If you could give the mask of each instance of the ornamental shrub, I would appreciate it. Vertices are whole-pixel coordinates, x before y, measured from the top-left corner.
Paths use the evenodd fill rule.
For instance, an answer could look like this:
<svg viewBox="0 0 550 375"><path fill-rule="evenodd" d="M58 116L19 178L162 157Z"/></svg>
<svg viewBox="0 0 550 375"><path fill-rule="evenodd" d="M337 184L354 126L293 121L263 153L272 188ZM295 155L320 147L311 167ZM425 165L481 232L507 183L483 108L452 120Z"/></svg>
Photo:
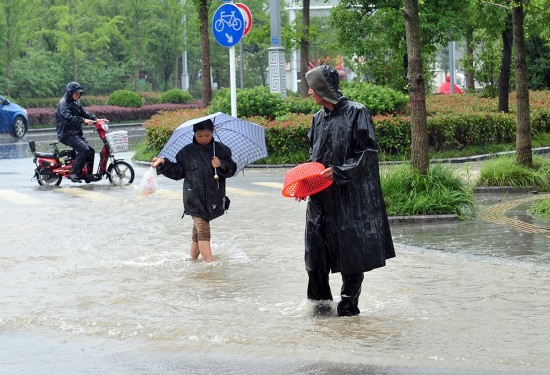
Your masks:
<svg viewBox="0 0 550 375"><path fill-rule="evenodd" d="M141 97L136 93L129 90L117 90L112 93L107 100L107 104L115 106L137 108L143 106L143 101Z"/></svg>
<svg viewBox="0 0 550 375"><path fill-rule="evenodd" d="M531 115L531 124L532 130L531 128L533 134L545 133L550 132L550 110L540 109L532 112Z"/></svg>
<svg viewBox="0 0 550 375"><path fill-rule="evenodd" d="M160 95L160 101L161 103L184 104L190 102L194 99L188 92L181 89L172 89L165 92Z"/></svg>
<svg viewBox="0 0 550 375"><path fill-rule="evenodd" d="M161 112L166 112L197 108L197 103L191 103L189 104L157 104L147 105L137 108L131 108L115 106L94 106L84 107L88 111L95 114L100 118L106 118L112 123L135 121L134 122L150 119L152 116ZM30 108L27 110L31 127L36 126L42 126L46 125L55 126L55 108Z"/></svg>
<svg viewBox="0 0 550 375"><path fill-rule="evenodd" d="M271 93L267 87L261 86L247 89L237 89L237 112L239 117L258 116L264 116L271 119L275 118L283 106L283 100L279 94ZM225 88L218 91L214 97L208 110L208 113L222 112L227 114L231 114L231 96L230 89Z"/></svg>
<svg viewBox="0 0 550 375"><path fill-rule="evenodd" d="M227 114L231 114L231 93L229 88L224 88L217 90L213 97L209 107L207 109L207 113L212 114L218 112L222 112ZM239 111L238 102L237 103L237 111ZM237 93L239 90L237 88Z"/></svg>
<svg viewBox="0 0 550 375"><path fill-rule="evenodd" d="M283 100L283 109L281 110L282 114L294 113L299 114L312 114L316 112L320 109L320 106L315 103L310 97L306 98L302 98L291 96L288 97Z"/></svg>
<svg viewBox="0 0 550 375"><path fill-rule="evenodd" d="M366 106L370 111L372 115L398 113L404 112L408 104L409 99L407 95L387 87L383 86L378 86L370 83L343 81L340 86L342 93L349 99L360 103Z"/></svg>
<svg viewBox="0 0 550 375"><path fill-rule="evenodd" d="M143 124L146 129L145 140L148 147L153 150L160 152L176 128L180 125L189 120L205 116L205 111L202 109L191 109L187 110L184 110L168 112L162 112L153 116Z"/></svg>

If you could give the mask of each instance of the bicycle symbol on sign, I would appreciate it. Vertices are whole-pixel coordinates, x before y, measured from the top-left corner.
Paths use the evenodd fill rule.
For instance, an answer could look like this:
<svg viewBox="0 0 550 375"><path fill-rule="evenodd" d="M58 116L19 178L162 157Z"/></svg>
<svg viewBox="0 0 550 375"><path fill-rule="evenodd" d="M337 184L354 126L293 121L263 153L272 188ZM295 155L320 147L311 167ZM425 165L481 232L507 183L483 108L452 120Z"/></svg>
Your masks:
<svg viewBox="0 0 550 375"><path fill-rule="evenodd" d="M217 19L214 24L215 29L218 33L222 31L226 25L233 30L238 31L242 28L242 22L239 18L235 17L235 11L231 11L231 14L227 14L223 10L220 14L220 18Z"/></svg>

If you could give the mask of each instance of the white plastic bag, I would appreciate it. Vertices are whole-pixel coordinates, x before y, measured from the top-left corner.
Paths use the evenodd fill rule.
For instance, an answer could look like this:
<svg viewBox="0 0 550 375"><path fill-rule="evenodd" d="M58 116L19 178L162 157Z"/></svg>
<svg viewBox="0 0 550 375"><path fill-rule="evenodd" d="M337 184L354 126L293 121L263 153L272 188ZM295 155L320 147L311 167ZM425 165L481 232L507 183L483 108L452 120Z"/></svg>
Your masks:
<svg viewBox="0 0 550 375"><path fill-rule="evenodd" d="M156 192L158 188L157 173L156 168L150 167L146 172L141 180L137 190L137 195L146 196L152 194Z"/></svg>

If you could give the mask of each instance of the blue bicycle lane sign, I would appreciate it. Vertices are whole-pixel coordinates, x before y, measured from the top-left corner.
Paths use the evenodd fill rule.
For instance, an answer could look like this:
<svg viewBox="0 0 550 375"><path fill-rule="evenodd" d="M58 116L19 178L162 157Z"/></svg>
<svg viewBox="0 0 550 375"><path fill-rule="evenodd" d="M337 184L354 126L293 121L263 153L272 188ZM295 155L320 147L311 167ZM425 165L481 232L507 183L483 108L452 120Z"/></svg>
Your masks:
<svg viewBox="0 0 550 375"><path fill-rule="evenodd" d="M237 44L243 37L245 26L244 19L240 10L237 6L232 3L225 3L218 8L215 13L212 20L212 28L215 39L224 47L231 47Z"/></svg>

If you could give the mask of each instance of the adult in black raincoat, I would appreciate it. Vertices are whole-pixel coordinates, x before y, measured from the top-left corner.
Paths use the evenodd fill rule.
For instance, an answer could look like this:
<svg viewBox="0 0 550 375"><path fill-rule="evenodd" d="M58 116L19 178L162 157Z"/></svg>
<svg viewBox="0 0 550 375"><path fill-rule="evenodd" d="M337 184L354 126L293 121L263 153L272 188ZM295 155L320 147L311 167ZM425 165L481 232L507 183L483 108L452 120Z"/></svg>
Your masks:
<svg viewBox="0 0 550 375"><path fill-rule="evenodd" d="M81 182L81 173L85 163L88 163L88 173L91 175L93 171L95 151L88 143L83 135L82 124L93 125L97 117L84 109L79 100L85 89L77 82L70 82L66 88L66 92L57 107L56 114L56 129L58 140L64 144L71 147L77 152L77 156L73 164L70 175L71 182Z"/></svg>
<svg viewBox="0 0 550 375"><path fill-rule="evenodd" d="M206 120L193 125L194 136L193 142L183 147L177 154L175 163L161 157L154 157L151 167L157 167L157 173L162 174L171 179L177 180L184 179L183 190L184 212L192 217L194 222L191 245L190 258L196 260L199 253L206 262L212 261L210 241L210 221L224 214L229 206L229 200L226 196L226 178L232 177L238 167L231 157L231 150L223 144L213 140L213 124L211 120Z"/></svg>
<svg viewBox="0 0 550 375"><path fill-rule="evenodd" d="M309 278L307 294L310 300L333 300L329 284L329 272L340 272L342 276L341 300L336 310L340 316L359 315L358 301L365 272L385 266L386 259L394 257L395 253L380 183L377 150L372 119L368 109L361 104L347 100L339 90L339 78L336 70L325 65L314 68L306 73L306 79L310 88L309 93L317 103L324 107L314 115L309 135L311 161L321 162L326 168L322 173L325 177L335 181L330 187L309 197L306 214L305 263Z"/></svg>

